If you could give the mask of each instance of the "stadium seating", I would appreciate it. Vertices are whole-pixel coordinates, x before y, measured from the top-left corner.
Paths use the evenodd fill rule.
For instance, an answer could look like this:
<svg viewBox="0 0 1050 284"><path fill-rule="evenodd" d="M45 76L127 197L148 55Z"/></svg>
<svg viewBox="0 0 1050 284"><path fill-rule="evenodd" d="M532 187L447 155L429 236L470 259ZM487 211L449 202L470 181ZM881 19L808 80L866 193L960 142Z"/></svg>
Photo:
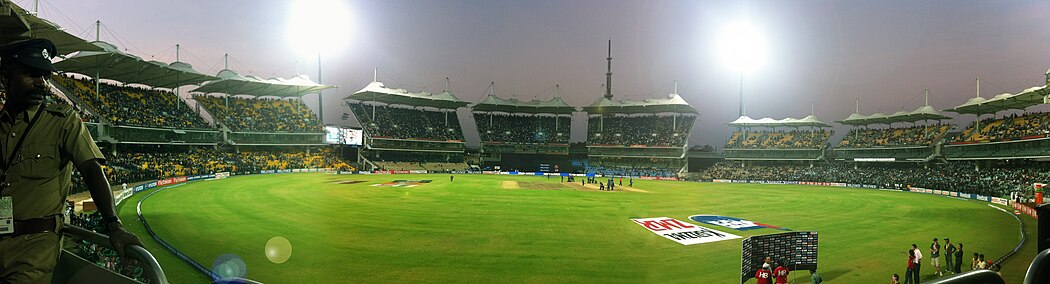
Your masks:
<svg viewBox="0 0 1050 284"><path fill-rule="evenodd" d="M201 95L195 95L194 99L204 107L213 117L231 130L237 132L319 133L325 131L314 113L298 99L275 99L230 97L228 109L226 102L227 98Z"/></svg>
<svg viewBox="0 0 1050 284"><path fill-rule="evenodd" d="M725 147L727 149L819 149L824 148L833 132L829 130L796 130L794 131L737 131L732 134Z"/></svg>
<svg viewBox="0 0 1050 284"><path fill-rule="evenodd" d="M588 143L606 145L635 145L680 147L685 145L688 134L695 121L696 116L680 116L676 118L669 116L649 115L645 116L607 116L603 118L594 115L588 119Z"/></svg>
<svg viewBox="0 0 1050 284"><path fill-rule="evenodd" d="M333 149L324 148L308 153L297 151L273 152L226 152L204 148L198 148L185 152L171 152L149 151L121 153L108 157L104 169L112 185L179 176L198 175L219 172L229 172L239 174L257 173L263 170L280 170L302 168L330 168L353 171L354 167L339 159ZM74 183L79 186L75 191L84 191L82 183Z"/></svg>
<svg viewBox="0 0 1050 284"><path fill-rule="evenodd" d="M445 141L451 140L456 141L464 140L462 130L455 112L449 113L446 120L446 114L442 112L419 109L399 108L382 105L375 107L375 118L372 117L373 106L356 103L351 103L350 108L364 129L372 138L419 139Z"/></svg>
<svg viewBox="0 0 1050 284"><path fill-rule="evenodd" d="M552 116L517 115L501 114L475 113L474 116L478 126L478 130L482 141L488 141L504 143L546 143L567 144L570 136L571 119L567 117L556 118Z"/></svg>
<svg viewBox="0 0 1050 284"><path fill-rule="evenodd" d="M1011 140L1046 137L1050 132L1046 126L1050 124L1050 113L1027 113L1022 115L1014 114L1000 118L996 118L982 119L979 124L975 123L971 123L953 142L989 142Z"/></svg>
<svg viewBox="0 0 1050 284"><path fill-rule="evenodd" d="M101 84L99 88L100 94L96 94L93 80L75 78L71 76L60 76L52 76L54 82L61 86L83 103L90 105L102 117L117 125L123 125L162 128L195 129L207 129L212 128L199 115L172 92L164 90L106 84Z"/></svg>
<svg viewBox="0 0 1050 284"><path fill-rule="evenodd" d="M890 147L925 146L930 146L934 144L944 136L953 126L946 124L939 124L930 126L919 126L877 129L852 129L839 144L838 148L867 148Z"/></svg>
<svg viewBox="0 0 1050 284"><path fill-rule="evenodd" d="M1031 187L1032 182L1044 182L1050 179L1050 172L1045 164L1018 162L998 162L989 167L977 170L972 162L963 162L959 161L927 168L917 167L866 167L854 168L852 164L836 163L816 165L812 167L792 165L750 165L745 167L737 163L723 162L709 168L701 174L702 179L764 180L777 181L838 182L845 183L875 185L887 188L904 188L908 186L945 190L999 197L1007 197L1012 190Z"/></svg>

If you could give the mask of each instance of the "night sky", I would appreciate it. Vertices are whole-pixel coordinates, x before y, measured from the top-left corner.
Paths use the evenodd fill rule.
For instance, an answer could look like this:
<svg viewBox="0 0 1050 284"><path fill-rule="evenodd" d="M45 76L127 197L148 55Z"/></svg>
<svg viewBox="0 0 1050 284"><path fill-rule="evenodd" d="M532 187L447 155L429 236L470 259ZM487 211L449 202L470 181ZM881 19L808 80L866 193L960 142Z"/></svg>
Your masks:
<svg viewBox="0 0 1050 284"><path fill-rule="evenodd" d="M349 16L347 27L324 27L324 32L348 34L347 44L321 56L322 83L341 87L324 93L325 121L330 124L356 125L356 121L339 119L348 109L341 105L342 98L364 87L372 78L373 68L379 68L380 78L387 86L440 93L448 76L455 95L472 103L482 100L490 81L499 86L498 96L523 100L551 98L554 84L559 84L565 100L576 107L590 104L604 92L607 40L613 40L613 93L617 99L640 99L667 96L677 79L681 96L701 112L691 137L690 144L722 146L731 130L724 124L737 118L740 73L719 61L719 34L729 22L746 21L759 30L767 43L768 59L761 68L744 77L746 113L753 118L803 117L810 113L810 102L815 103L815 116L828 123L853 114L855 99L861 99L861 113L911 111L923 105L923 89L929 88L931 105L938 110L957 106L977 94L975 77L981 77L981 95L986 98L1046 84L1044 74L1050 66L1050 1L536 1L345 1ZM40 14L78 36L94 41L96 19L103 23L102 39L143 58L168 62L175 61L174 44L182 44L181 59L205 74L215 74L222 69L223 54L230 53L230 68L244 75L287 78L299 73L317 77L317 56L304 55L289 39L290 1L118 1L40 0ZM975 116L963 115L955 121L965 127ZM20 6L33 10L32 0L14 0ZM305 96L306 104L316 109L316 95ZM839 126L836 130L841 135L847 128Z"/></svg>

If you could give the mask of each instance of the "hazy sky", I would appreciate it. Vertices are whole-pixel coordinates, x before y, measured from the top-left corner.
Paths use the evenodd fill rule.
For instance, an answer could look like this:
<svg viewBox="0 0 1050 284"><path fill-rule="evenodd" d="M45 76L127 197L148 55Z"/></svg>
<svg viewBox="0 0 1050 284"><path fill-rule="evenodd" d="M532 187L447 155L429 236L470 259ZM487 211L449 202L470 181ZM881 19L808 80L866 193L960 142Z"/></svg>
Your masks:
<svg viewBox="0 0 1050 284"><path fill-rule="evenodd" d="M559 83L567 103L583 107L600 96L605 78L606 40L613 39L613 92L616 98L639 99L668 95L677 79L681 96L699 110L701 116L691 136L690 143L722 146L730 130L724 124L737 118L739 73L719 61L719 33L730 23L742 19L758 29L767 42L768 58L763 67L743 79L747 114L752 117L802 117L810 113L810 101L816 104L815 116L828 123L854 113L854 100L861 99L861 113L911 111L923 105L922 89L930 89L930 104L937 109L953 108L977 94L975 77L982 77L981 95L987 98L1005 92L1015 93L1024 89L1045 84L1044 74L1050 66L1050 30L1045 17L1050 14L1050 1L560 1L393 1L344 1L349 15L346 27L325 27L326 32L349 34L348 43L332 53L322 55L323 83L341 87L324 93L326 123L342 123L342 98L364 87L372 78L373 68L379 67L380 79L389 86L437 92L442 90L444 77L450 77L453 91L462 99L474 102L481 100L490 81L503 88L497 95L522 99L549 99L552 87ZM122 1L40 0L40 14L78 35L93 41L95 19L104 23L101 38L144 58L168 62L175 61L174 44L183 46L181 59L205 74L215 74L222 69L222 54L230 53L232 70L262 77L290 77L300 72L317 77L317 56L303 56L289 39L290 1ZM15 0L18 4L32 11L33 0ZM306 96L306 103L316 109L316 96ZM959 123L973 121L973 115L961 115Z"/></svg>

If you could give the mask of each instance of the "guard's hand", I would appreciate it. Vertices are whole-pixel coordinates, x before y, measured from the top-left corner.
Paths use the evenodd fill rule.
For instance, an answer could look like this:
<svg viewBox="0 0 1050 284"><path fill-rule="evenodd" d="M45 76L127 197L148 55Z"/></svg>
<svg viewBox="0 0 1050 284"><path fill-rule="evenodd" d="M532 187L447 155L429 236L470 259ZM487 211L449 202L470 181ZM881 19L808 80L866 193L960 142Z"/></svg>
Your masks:
<svg viewBox="0 0 1050 284"><path fill-rule="evenodd" d="M112 225L108 235L112 246L117 251L118 255L121 259L125 259L125 246L134 245L144 246L137 236L129 232L118 223L113 225Z"/></svg>

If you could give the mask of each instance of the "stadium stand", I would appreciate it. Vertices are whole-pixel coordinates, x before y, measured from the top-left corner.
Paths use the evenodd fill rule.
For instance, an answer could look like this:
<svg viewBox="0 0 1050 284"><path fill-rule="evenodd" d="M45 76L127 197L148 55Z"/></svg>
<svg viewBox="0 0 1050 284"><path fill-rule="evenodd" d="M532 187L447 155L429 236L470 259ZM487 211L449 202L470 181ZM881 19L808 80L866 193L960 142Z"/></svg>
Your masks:
<svg viewBox="0 0 1050 284"><path fill-rule="evenodd" d="M819 149L826 145L832 134L831 130L795 130L793 131L737 131L732 134L725 147L729 149Z"/></svg>
<svg viewBox="0 0 1050 284"><path fill-rule="evenodd" d="M696 117L694 116L681 116L676 119L671 116L649 115L641 116L607 116L603 118L594 115L588 119L588 142L592 144L617 145L673 146L678 147L684 146Z"/></svg>
<svg viewBox="0 0 1050 284"><path fill-rule="evenodd" d="M954 142L969 142L974 143L1043 138L1050 134L1050 113L1026 113L1021 115L1013 114L1000 118L990 118L971 123L959 136L954 139Z"/></svg>
<svg viewBox="0 0 1050 284"><path fill-rule="evenodd" d="M351 110L372 138L412 139L435 140L441 141L450 140L460 141L464 140L462 131L455 113L418 109L402 108L385 105L375 105L374 118L372 113L373 107L362 103L349 103Z"/></svg>
<svg viewBox="0 0 1050 284"><path fill-rule="evenodd" d="M557 117L550 115L536 115L489 113L484 114L476 113L474 118L477 122L479 134L482 141L506 143L551 143L568 144L570 136L570 119L565 117Z"/></svg>
<svg viewBox="0 0 1050 284"><path fill-rule="evenodd" d="M324 131L316 115L298 99L272 99L258 98L220 97L201 95L195 95L194 99L204 107L215 118L232 131L239 132L266 132L289 133L316 133Z"/></svg>
<svg viewBox="0 0 1050 284"><path fill-rule="evenodd" d="M945 190L999 197L1008 197L1011 191L1030 188L1032 183L1050 181L1050 164L1038 162L998 161L986 167L978 169L973 162L958 161L927 167L858 167L845 163L832 163L807 166L779 164L753 165L742 166L739 162L722 162L711 167L701 174L701 179L762 180L768 181L835 182L854 184L874 185L891 189L902 189L908 186Z"/></svg>
<svg viewBox="0 0 1050 284"><path fill-rule="evenodd" d="M53 81L93 109L103 118L116 125L123 125L162 128L197 129L205 129L212 128L202 118L172 92L159 89L151 89L127 86L117 86L105 83L99 85L99 94L94 91L94 79L76 78L71 75L57 75L52 77ZM81 109L81 114L86 113Z"/></svg>
<svg viewBox="0 0 1050 284"><path fill-rule="evenodd" d="M864 129L852 129L837 146L840 148L866 148L889 147L926 146L931 146L941 139L953 127L948 124L936 124L938 125L888 128Z"/></svg>

